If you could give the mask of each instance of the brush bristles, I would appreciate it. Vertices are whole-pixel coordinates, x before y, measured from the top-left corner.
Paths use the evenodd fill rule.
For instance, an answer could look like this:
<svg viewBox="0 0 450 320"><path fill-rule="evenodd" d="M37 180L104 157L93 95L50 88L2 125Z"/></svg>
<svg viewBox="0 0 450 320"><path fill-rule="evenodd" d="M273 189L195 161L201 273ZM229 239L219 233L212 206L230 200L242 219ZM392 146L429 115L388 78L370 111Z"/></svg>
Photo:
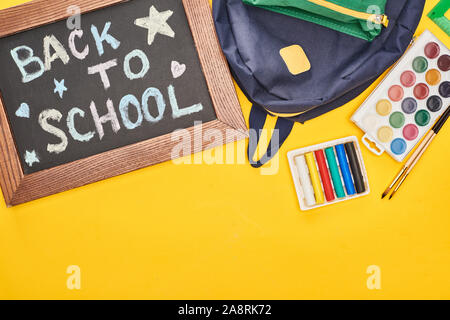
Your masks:
<svg viewBox="0 0 450 320"><path fill-rule="evenodd" d="M381 199L383 199L388 195L391 190L391 188L387 188L384 192L381 197Z"/></svg>

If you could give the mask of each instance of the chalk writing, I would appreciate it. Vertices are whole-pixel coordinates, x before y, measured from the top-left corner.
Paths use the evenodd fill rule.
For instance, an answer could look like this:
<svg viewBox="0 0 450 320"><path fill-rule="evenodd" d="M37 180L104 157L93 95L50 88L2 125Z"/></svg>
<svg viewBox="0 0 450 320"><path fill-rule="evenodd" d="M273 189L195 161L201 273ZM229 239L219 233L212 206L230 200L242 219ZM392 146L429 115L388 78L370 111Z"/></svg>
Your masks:
<svg viewBox="0 0 450 320"><path fill-rule="evenodd" d="M0 78L0 89L4 90L7 104L13 105L11 113L20 122L12 126L14 134L19 136L19 149L25 172L34 172L102 152L169 133L180 128L189 128L197 121L213 121L216 117L183 8L182 4L175 0L153 0L150 6L146 0L136 0L129 4L103 9L96 13L83 15L83 27L81 23L79 8L71 8L73 15L67 22L43 27L40 32L26 34L10 42L0 38L0 54L6 53L7 61L0 60L0 67L3 71L7 62L8 77L15 79L14 86ZM15 96L7 95L14 88ZM143 18L142 12L149 14Z"/></svg>
<svg viewBox="0 0 450 320"><path fill-rule="evenodd" d="M35 151L34 150L30 152L28 151L26 151L25 158L25 162L31 167L32 167L34 163L39 163L39 160L37 156Z"/></svg>
<svg viewBox="0 0 450 320"><path fill-rule="evenodd" d="M29 118L30 116L30 112L29 105L26 103L22 103L18 109L16 110L15 115L18 117L25 118Z"/></svg>
<svg viewBox="0 0 450 320"><path fill-rule="evenodd" d="M58 93L59 96L62 100L64 92L67 91L67 88L64 83L66 81L63 79L60 81L54 79L55 89L54 88L54 93Z"/></svg>
<svg viewBox="0 0 450 320"><path fill-rule="evenodd" d="M184 64L180 64L180 63L176 61L172 61L171 66L172 75L175 79L180 77L185 73L186 69L186 65Z"/></svg>
<svg viewBox="0 0 450 320"><path fill-rule="evenodd" d="M168 24L167 21L172 15L174 11L168 10L163 12L159 12L153 5L150 9L148 17L136 19L135 24L140 27L148 29L148 45L152 45L156 35L159 33L160 34L173 38L175 37L175 33L172 29Z"/></svg>

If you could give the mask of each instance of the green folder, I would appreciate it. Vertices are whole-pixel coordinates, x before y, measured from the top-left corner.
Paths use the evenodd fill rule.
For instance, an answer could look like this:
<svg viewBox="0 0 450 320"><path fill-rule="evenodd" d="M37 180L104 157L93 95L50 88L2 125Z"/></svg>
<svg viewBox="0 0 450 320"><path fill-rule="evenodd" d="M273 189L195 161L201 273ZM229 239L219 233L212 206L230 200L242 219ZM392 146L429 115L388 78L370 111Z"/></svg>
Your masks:
<svg viewBox="0 0 450 320"><path fill-rule="evenodd" d="M429 18L443 30L446 34L450 36L450 20L446 17L446 13L450 10L450 0L441 0L430 12L428 15Z"/></svg>

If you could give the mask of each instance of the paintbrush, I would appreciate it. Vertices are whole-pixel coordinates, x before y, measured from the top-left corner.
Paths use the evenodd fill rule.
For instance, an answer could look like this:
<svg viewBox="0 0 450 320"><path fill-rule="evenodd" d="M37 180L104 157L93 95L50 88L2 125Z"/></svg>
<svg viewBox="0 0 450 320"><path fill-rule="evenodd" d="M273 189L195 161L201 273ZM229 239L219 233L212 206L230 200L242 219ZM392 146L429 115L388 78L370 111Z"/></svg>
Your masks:
<svg viewBox="0 0 450 320"><path fill-rule="evenodd" d="M397 175L392 182L383 193L381 198L384 199L401 179L405 176L408 169L412 164L417 157L424 149L427 143L431 138L433 134L433 130L430 130L423 140L422 141L422 142L408 160Z"/></svg>
<svg viewBox="0 0 450 320"><path fill-rule="evenodd" d="M450 107L447 107L447 109L428 133L397 175L394 179L390 186L386 189L382 195L382 199L388 195L391 190L395 187L395 188L389 199L392 199L393 195L395 194L406 179L409 174L418 162L429 146L447 120L450 114Z"/></svg>

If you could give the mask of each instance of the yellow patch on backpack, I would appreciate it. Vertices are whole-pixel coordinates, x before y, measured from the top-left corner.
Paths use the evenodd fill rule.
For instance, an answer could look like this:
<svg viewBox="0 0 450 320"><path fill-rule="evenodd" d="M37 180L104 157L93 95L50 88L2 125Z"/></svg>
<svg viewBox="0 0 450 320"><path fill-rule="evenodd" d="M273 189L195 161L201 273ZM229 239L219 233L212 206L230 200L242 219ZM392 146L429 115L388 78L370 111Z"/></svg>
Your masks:
<svg viewBox="0 0 450 320"><path fill-rule="evenodd" d="M287 66L290 73L296 75L303 73L311 69L311 65L309 60L302 47L298 45L293 45L281 49L280 54Z"/></svg>

